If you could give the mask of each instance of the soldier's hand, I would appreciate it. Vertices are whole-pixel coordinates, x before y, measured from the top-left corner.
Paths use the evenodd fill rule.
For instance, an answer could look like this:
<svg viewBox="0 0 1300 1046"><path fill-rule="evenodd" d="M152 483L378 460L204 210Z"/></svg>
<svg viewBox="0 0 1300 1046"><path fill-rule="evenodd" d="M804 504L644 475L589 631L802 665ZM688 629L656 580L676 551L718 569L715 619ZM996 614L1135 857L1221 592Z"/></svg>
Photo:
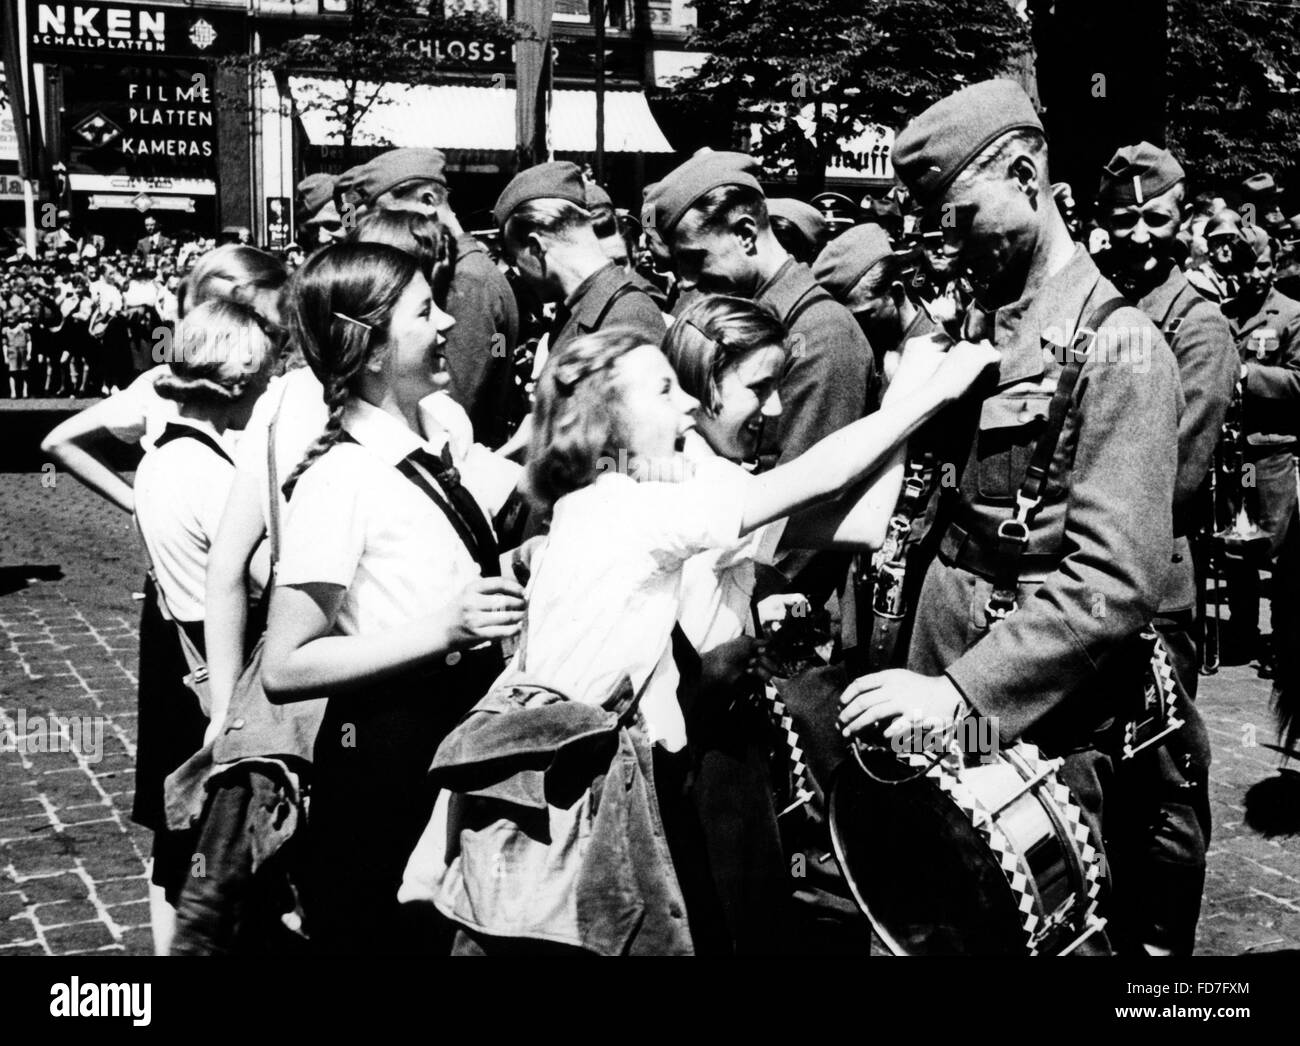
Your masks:
<svg viewBox="0 0 1300 1046"><path fill-rule="evenodd" d="M855 679L840 697L841 709L838 719L843 737L852 738L869 731L879 731L877 724L884 724L883 737L889 741L912 732L924 734L949 730L966 715L966 706L960 692L946 676L932 677L901 669L891 669Z"/></svg>

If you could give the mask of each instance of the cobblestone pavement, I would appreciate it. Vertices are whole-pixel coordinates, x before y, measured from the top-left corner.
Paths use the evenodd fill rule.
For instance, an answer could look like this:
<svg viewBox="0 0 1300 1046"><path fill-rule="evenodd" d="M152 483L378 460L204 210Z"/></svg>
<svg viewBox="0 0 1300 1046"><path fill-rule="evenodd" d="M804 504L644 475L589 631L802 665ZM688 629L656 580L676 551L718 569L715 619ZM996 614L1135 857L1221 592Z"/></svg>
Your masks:
<svg viewBox="0 0 1300 1046"><path fill-rule="evenodd" d="M2 474L0 483L0 737L16 729L23 714L29 736L39 727L32 717L103 717L102 751L97 762L76 751L22 753L0 749L0 954L147 953L151 950L146 897L149 833L129 822L133 783L138 601L143 573L130 521L65 476L46 488L40 474ZM1216 826L1197 950L1212 955L1300 950L1300 772L1281 772L1267 709L1268 684L1238 665L1203 681L1200 701L1215 747L1212 793Z"/></svg>

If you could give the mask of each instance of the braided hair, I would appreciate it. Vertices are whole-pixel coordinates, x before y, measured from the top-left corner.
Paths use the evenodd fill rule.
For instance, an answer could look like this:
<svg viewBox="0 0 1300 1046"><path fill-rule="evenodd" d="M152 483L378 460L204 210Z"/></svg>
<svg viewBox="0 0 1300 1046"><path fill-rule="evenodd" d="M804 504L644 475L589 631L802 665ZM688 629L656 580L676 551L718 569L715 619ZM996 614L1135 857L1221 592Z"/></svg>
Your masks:
<svg viewBox="0 0 1300 1046"><path fill-rule="evenodd" d="M356 381L375 348L383 342L393 308L413 279L420 274L420 262L411 254L387 245L371 243L339 243L317 253L294 275L289 294L288 323L291 343L299 349L322 386L328 414L326 426L284 485L290 492L303 473L342 437L345 408L355 388Z"/></svg>

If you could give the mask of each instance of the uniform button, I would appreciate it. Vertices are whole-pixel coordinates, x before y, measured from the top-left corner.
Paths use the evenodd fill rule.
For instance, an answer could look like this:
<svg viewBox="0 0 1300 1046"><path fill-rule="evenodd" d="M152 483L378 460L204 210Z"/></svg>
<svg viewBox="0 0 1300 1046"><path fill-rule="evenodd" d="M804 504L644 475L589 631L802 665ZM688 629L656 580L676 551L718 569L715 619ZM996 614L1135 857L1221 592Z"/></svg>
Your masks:
<svg viewBox="0 0 1300 1046"><path fill-rule="evenodd" d="M1182 562L1184 558L1181 553L1177 553L1172 556L1172 562L1176 564Z"/></svg>
<svg viewBox="0 0 1300 1046"><path fill-rule="evenodd" d="M670 918L678 919L682 918L683 914L682 910L677 903L674 902L670 904L669 911Z"/></svg>
<svg viewBox="0 0 1300 1046"><path fill-rule="evenodd" d="M245 721L242 717L234 720L231 725L231 728L236 730L243 729L245 725Z"/></svg>
<svg viewBox="0 0 1300 1046"><path fill-rule="evenodd" d="M445 665L454 667L461 661L462 655L460 651L452 651L445 657Z"/></svg>

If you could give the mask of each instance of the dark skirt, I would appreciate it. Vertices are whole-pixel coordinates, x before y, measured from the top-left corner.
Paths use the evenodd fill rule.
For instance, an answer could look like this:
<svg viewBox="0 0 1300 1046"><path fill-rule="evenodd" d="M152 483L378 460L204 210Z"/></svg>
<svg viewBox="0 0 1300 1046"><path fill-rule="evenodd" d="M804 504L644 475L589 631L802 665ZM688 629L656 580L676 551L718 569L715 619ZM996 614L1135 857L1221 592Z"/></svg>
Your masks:
<svg viewBox="0 0 1300 1046"><path fill-rule="evenodd" d="M140 628L137 757L132 820L157 832L166 829L163 791L166 777L201 748L208 721L195 694L182 682L189 669L173 624L161 615L152 578L146 578ZM203 650L202 624L184 626L199 650Z"/></svg>
<svg viewBox="0 0 1300 1046"><path fill-rule="evenodd" d="M498 648L483 652L466 652L456 666L409 673L359 693L330 699L315 746L312 791L307 828L302 901L313 948L324 954L449 954L454 930L430 905L400 905L396 896L409 856L431 817L436 793L427 775L439 744L462 716L485 694L503 667Z"/></svg>

